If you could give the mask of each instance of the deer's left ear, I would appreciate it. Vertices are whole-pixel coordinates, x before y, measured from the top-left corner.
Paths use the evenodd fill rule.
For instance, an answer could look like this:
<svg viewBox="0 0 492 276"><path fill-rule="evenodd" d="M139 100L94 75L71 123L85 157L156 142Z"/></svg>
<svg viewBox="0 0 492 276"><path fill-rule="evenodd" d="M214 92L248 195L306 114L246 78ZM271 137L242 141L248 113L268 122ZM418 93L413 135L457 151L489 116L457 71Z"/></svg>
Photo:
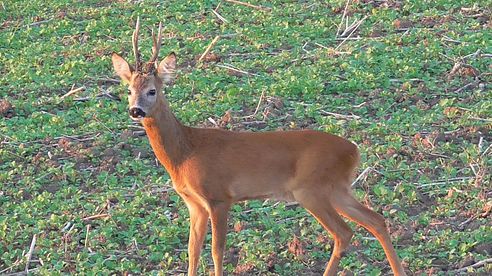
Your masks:
<svg viewBox="0 0 492 276"><path fill-rule="evenodd" d="M176 56L174 52L172 52L165 58L160 62L157 71L159 77L164 83L168 83L174 79L174 75L176 66Z"/></svg>
<svg viewBox="0 0 492 276"><path fill-rule="evenodd" d="M132 69L128 63L122 57L115 53L113 53L112 56L112 60L113 66L117 74L125 83L129 83L131 78L132 70Z"/></svg>

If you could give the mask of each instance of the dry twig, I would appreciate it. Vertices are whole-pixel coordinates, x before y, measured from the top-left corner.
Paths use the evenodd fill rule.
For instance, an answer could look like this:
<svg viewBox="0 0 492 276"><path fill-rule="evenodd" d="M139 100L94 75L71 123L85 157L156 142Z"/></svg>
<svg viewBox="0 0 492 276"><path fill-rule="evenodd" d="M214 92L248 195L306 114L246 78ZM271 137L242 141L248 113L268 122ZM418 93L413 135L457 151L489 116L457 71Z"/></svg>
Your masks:
<svg viewBox="0 0 492 276"><path fill-rule="evenodd" d="M11 272L12 270L12 269L16 267L22 263L22 258L18 259L11 265L11 266L4 269L0 271L0 275L5 275L4 273L10 270Z"/></svg>
<svg viewBox="0 0 492 276"><path fill-rule="evenodd" d="M475 58L481 56L481 49L477 49L477 51L471 54L461 57L461 59L462 61L466 61L468 59Z"/></svg>
<svg viewBox="0 0 492 276"><path fill-rule="evenodd" d="M351 187L354 187L360 179L361 179L366 176L369 172L370 171L374 168L371 167L367 167L362 173L358 175L358 176L353 182L351 185Z"/></svg>
<svg viewBox="0 0 492 276"><path fill-rule="evenodd" d="M485 156L486 153L492 148L492 144L490 145L485 149L481 155L482 157Z"/></svg>
<svg viewBox="0 0 492 276"><path fill-rule="evenodd" d="M84 221L92 220L94 219L105 218L111 216L108 214L96 214L98 215L94 215L87 217L83 218Z"/></svg>
<svg viewBox="0 0 492 276"><path fill-rule="evenodd" d="M254 112L252 115L249 115L252 117L256 115L262 102L265 95L265 90L263 90L261 96L260 94L260 98Z"/></svg>
<svg viewBox="0 0 492 276"><path fill-rule="evenodd" d="M60 97L60 99L63 99L67 97L77 93L85 90L86 89L85 86L83 86L76 89L73 89L73 88L68 92L67 93Z"/></svg>
<svg viewBox="0 0 492 276"><path fill-rule="evenodd" d="M342 26L348 9L348 6L350 2L350 0L347 0L344 11L342 15L341 23L338 26L336 34L336 37L340 36L339 35L340 29L341 31L341 26Z"/></svg>
<svg viewBox="0 0 492 276"><path fill-rule="evenodd" d="M351 39L352 34L356 31L368 16L366 16L361 19L361 20L355 22L350 26L348 27L352 30L350 32L335 49L336 50L342 46L350 37ZM343 34L346 32L342 33Z"/></svg>
<svg viewBox="0 0 492 276"><path fill-rule="evenodd" d="M344 119L359 119L362 117L355 115L346 115L330 112L324 110L320 110L321 114L326 115L334 116L335 118Z"/></svg>
<svg viewBox="0 0 492 276"><path fill-rule="evenodd" d="M86 249L88 246L89 238L88 240L90 228L90 224L89 223L86 227L86 235L84 245Z"/></svg>
<svg viewBox="0 0 492 276"><path fill-rule="evenodd" d="M263 89L262 94L261 94L256 107L254 112L252 114L240 117L238 118L241 119L251 118L255 116L256 116L257 112L258 113L261 103L262 103L265 96L265 89L264 91Z"/></svg>
<svg viewBox="0 0 492 276"><path fill-rule="evenodd" d="M271 8L259 6L248 3L235 0L224 0L227 2L241 5L245 6L259 10L266 11L270 11L271 9Z"/></svg>
<svg viewBox="0 0 492 276"><path fill-rule="evenodd" d="M228 23L229 22L216 11L215 10L211 10L212 12L212 14L213 12L215 16L224 23Z"/></svg>
<svg viewBox="0 0 492 276"><path fill-rule="evenodd" d="M50 18L50 19L38 21L30 24L28 24L24 27L32 27L37 26L42 24L47 23L53 20L53 18Z"/></svg>
<svg viewBox="0 0 492 276"><path fill-rule="evenodd" d="M91 99L96 98L94 99L108 98L108 99L117 101L121 101L122 100L118 97L113 95L113 94L106 92L104 92L99 94L94 97L90 96L86 97L82 97L74 98L74 101L81 102L85 102L90 100Z"/></svg>
<svg viewBox="0 0 492 276"><path fill-rule="evenodd" d="M338 51L333 48L324 46L324 45L314 42L316 43L314 43L315 45L327 50L329 54L337 55L346 54L352 54L352 52L342 51Z"/></svg>
<svg viewBox="0 0 492 276"><path fill-rule="evenodd" d="M222 1L220 1L214 10L214 11L218 12L219 9L222 3Z"/></svg>
<svg viewBox="0 0 492 276"><path fill-rule="evenodd" d="M479 217L479 215L474 215L472 216L459 224L458 227L459 228L461 229L462 228L467 224L474 220L475 219Z"/></svg>
<svg viewBox="0 0 492 276"><path fill-rule="evenodd" d="M480 80L478 79L476 80L471 82L458 89L453 92L455 93L459 93L469 88L473 88L480 83Z"/></svg>
<svg viewBox="0 0 492 276"><path fill-rule="evenodd" d="M216 127L219 127L219 125L213 118L209 117L206 119Z"/></svg>
<svg viewBox="0 0 492 276"><path fill-rule="evenodd" d="M236 68L229 64L224 63L222 66L222 64L218 64L217 66L223 68L228 69L232 71L233 71L247 75L259 76L258 74L252 73L239 69Z"/></svg>
<svg viewBox="0 0 492 276"><path fill-rule="evenodd" d="M457 177L453 178L445 179L435 181L435 182L426 183L420 184L422 183L413 183L414 185L418 185L417 187L421 188L430 186L443 185L449 184L457 182L462 182L462 181L471 179L474 177Z"/></svg>
<svg viewBox="0 0 492 276"><path fill-rule="evenodd" d="M453 39L445 35L442 35L444 41L445 41L457 44L461 44L464 43L458 40Z"/></svg>
<svg viewBox="0 0 492 276"><path fill-rule="evenodd" d="M492 263L492 258L487 258L489 259L485 259L478 262L462 268L455 270L454 272L458 273L463 272L467 272L469 268L478 268L485 265L485 264Z"/></svg>
<svg viewBox="0 0 492 276"><path fill-rule="evenodd" d="M88 77L88 79L98 82L114 83L119 84L121 82L120 80L108 77Z"/></svg>
<svg viewBox="0 0 492 276"><path fill-rule="evenodd" d="M208 46L201 56L200 57L198 61L199 62L201 62L210 51L215 44L216 44L220 37L221 36L217 35Z"/></svg>
<svg viewBox="0 0 492 276"><path fill-rule="evenodd" d="M36 238L37 238L36 234L34 234L32 239L29 251L27 254L26 260L25 273L28 274L29 272L29 266L31 261L32 255L34 251L36 242Z"/></svg>
<svg viewBox="0 0 492 276"><path fill-rule="evenodd" d="M266 124L266 121L262 120L260 121L245 121L240 123L247 126L250 125L259 125Z"/></svg>
<svg viewBox="0 0 492 276"><path fill-rule="evenodd" d="M348 22L348 18L346 18L346 27L343 32L338 36L341 37L345 37L356 28L359 22L356 18L349 26Z"/></svg>

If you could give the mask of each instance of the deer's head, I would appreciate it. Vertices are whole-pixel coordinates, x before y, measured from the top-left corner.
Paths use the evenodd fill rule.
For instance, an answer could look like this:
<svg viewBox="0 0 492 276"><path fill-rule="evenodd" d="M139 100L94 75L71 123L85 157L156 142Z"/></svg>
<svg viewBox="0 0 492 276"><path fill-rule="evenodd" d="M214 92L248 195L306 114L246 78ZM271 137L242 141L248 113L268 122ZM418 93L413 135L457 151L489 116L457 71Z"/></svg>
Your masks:
<svg viewBox="0 0 492 276"><path fill-rule="evenodd" d="M128 86L129 113L131 118L137 120L152 116L159 107L163 94L161 93L163 86L169 83L173 79L176 65L176 57L174 53L170 54L160 62L158 62L158 55L162 40L162 27L160 23L157 40L152 30L153 47L152 47L152 58L146 63L140 62L140 54L138 48L138 37L140 26L139 18L137 20L136 27L133 33L132 42L133 40L133 49L135 57L135 63L132 67L127 61L117 54L113 52L112 59L113 65L115 70L118 75Z"/></svg>

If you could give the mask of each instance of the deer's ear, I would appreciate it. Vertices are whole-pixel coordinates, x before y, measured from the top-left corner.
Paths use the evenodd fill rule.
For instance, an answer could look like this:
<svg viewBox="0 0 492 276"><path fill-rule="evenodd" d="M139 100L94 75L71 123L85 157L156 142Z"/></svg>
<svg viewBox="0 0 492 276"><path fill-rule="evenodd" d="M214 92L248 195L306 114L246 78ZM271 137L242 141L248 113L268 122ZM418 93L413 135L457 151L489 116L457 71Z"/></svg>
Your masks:
<svg viewBox="0 0 492 276"><path fill-rule="evenodd" d="M160 62L157 71L159 77L164 83L168 83L172 81L174 79L174 75L176 66L176 56L174 52L172 52L165 58Z"/></svg>
<svg viewBox="0 0 492 276"><path fill-rule="evenodd" d="M117 74L125 83L129 83L131 78L132 70L132 69L128 63L122 57L115 53L113 53L112 56L112 60L113 66Z"/></svg>

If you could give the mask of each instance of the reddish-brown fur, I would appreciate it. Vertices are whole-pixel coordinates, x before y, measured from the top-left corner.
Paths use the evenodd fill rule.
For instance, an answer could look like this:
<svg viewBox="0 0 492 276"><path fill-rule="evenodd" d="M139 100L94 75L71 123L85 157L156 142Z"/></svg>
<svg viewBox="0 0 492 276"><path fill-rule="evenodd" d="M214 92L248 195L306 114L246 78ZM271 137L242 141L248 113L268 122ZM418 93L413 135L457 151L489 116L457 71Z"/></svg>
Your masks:
<svg viewBox="0 0 492 276"><path fill-rule="evenodd" d="M209 218L212 226L212 253L216 276L223 274L222 264L227 228L227 217L230 206L235 202L248 199L263 198L270 198L296 201L313 215L335 239L335 246L324 275L335 275L340 259L352 236L352 231L340 216L344 216L368 229L381 243L395 275L406 275L393 247L383 217L356 201L351 194L350 187L354 172L359 162L359 155L356 145L340 137L317 131L282 131L258 133L246 132L234 132L216 129L193 128L182 125L175 117L169 108L169 104L162 93L158 93L155 101L143 107L147 114L141 121L145 129L151 145L158 159L170 174L175 189L185 202L190 212L189 262L188 275L197 275L198 262ZM129 84L132 94L129 98L130 107L137 103L139 97L144 97L148 89L162 90L162 80L170 79L170 72L174 71L175 61L174 55L170 55L162 62L154 75L144 76L137 72L133 72L122 58L114 53L112 62L118 74Z"/></svg>

